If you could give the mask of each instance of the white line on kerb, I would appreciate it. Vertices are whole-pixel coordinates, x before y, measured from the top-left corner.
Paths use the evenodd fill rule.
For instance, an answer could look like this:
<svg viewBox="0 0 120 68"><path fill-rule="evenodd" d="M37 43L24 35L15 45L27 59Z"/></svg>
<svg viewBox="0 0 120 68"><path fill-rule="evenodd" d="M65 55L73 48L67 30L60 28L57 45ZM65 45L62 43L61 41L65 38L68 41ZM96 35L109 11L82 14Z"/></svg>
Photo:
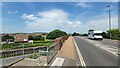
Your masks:
<svg viewBox="0 0 120 68"><path fill-rule="evenodd" d="M77 51L80 62L81 62L81 66L85 68L86 68L86 65L84 61L80 51L76 43L74 38L72 37Z"/></svg>

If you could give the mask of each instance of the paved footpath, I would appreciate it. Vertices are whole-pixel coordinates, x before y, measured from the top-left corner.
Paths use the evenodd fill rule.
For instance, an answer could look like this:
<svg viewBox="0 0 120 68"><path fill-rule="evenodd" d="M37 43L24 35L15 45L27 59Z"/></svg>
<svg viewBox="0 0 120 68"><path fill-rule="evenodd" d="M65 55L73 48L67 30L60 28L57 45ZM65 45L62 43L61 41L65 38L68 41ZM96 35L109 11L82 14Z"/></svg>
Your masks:
<svg viewBox="0 0 120 68"><path fill-rule="evenodd" d="M18 62L11 66L44 66L45 63L46 65L46 57L44 56L39 57L43 59L41 59L42 61L43 62L39 64L38 62L38 58L36 59L24 59Z"/></svg>
<svg viewBox="0 0 120 68"><path fill-rule="evenodd" d="M56 57L64 58L65 60L63 64L63 66L77 66L78 59L76 50L74 45L73 38L70 36L65 42L61 49L58 53L54 59L58 58Z"/></svg>

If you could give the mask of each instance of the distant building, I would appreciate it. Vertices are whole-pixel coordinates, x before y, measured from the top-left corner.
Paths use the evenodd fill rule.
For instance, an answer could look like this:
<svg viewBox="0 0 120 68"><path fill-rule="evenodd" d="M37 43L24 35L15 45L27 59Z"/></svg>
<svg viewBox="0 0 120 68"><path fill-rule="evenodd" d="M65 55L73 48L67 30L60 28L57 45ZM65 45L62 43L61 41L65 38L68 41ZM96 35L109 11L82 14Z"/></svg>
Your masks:
<svg viewBox="0 0 120 68"><path fill-rule="evenodd" d="M15 42L28 42L28 34L17 34L13 37L15 37Z"/></svg>
<svg viewBox="0 0 120 68"><path fill-rule="evenodd" d="M1 41L1 37L3 36L10 35L8 36L13 36L14 37L14 41L12 41L12 43L15 42L33 42L31 40L29 41L28 37L29 35L34 36L40 36L45 37L46 40L47 33L2 33L4 34L0 34L0 43L3 43L1 42L5 43L9 42L8 43L10 42L11 44L11 39L7 39L6 41Z"/></svg>

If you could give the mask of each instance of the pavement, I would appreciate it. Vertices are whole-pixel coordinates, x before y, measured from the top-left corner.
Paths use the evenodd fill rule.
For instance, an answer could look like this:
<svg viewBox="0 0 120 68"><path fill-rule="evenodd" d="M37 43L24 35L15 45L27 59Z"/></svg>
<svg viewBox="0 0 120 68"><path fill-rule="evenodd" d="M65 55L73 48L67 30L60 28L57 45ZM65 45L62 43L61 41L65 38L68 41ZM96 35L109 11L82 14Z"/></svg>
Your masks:
<svg viewBox="0 0 120 68"><path fill-rule="evenodd" d="M14 66L39 66L36 61L24 59L24 60L21 61L13 65Z"/></svg>
<svg viewBox="0 0 120 68"><path fill-rule="evenodd" d="M61 49L55 57L53 61L54 63L54 61L57 57L62 58L66 59L65 60L62 66L78 66L78 61L79 63L77 54L76 49L77 48L75 48L72 36L70 36L65 42Z"/></svg>
<svg viewBox="0 0 120 68"><path fill-rule="evenodd" d="M46 56L41 56L40 58L42 62L41 61L39 65L39 61L37 57L37 59L34 59L26 58L18 62L11 66L44 66L45 63L46 65Z"/></svg>
<svg viewBox="0 0 120 68"><path fill-rule="evenodd" d="M116 55L109 52L101 48L90 42L86 41L87 40L80 38L82 37L74 37L76 43L79 49L84 61L86 66L118 66L118 56L116 56Z"/></svg>

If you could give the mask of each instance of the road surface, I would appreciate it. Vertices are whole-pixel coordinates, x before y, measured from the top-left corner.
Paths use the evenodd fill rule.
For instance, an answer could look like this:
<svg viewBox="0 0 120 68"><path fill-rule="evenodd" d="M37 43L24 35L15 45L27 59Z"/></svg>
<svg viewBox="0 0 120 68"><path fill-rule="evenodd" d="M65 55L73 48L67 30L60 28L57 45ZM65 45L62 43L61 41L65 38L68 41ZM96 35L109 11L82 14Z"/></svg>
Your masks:
<svg viewBox="0 0 120 68"><path fill-rule="evenodd" d="M117 47L118 49L118 43L120 43L120 41L107 39L104 38L104 39L100 41L101 40L94 40L95 43L99 42L100 43L103 45L107 45L111 47ZM87 37L81 37L87 39L89 38ZM91 41L93 41L92 39Z"/></svg>
<svg viewBox="0 0 120 68"><path fill-rule="evenodd" d="M99 41L106 45L110 45L114 47L118 47L118 41L115 41L107 39L103 39L102 41Z"/></svg>
<svg viewBox="0 0 120 68"><path fill-rule="evenodd" d="M118 56L115 55L103 49L98 47L93 44L86 41L80 38L76 37L74 37L76 43L80 51L86 66L118 66Z"/></svg>

